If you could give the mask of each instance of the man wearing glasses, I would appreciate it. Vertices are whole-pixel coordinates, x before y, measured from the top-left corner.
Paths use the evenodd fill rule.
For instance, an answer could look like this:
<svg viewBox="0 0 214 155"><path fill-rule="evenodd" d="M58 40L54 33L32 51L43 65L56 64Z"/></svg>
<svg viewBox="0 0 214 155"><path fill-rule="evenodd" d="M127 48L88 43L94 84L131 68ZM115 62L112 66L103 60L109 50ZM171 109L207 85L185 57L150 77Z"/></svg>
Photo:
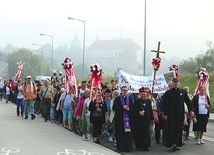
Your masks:
<svg viewBox="0 0 214 155"><path fill-rule="evenodd" d="M132 150L133 149L132 142L132 136L131 132L130 119L131 103L132 103L130 98L128 96L128 87L126 86L122 86L121 91L121 95L115 98L115 100L113 104L113 109L115 112L114 122L115 126L115 133L117 148L118 151L128 152Z"/></svg>

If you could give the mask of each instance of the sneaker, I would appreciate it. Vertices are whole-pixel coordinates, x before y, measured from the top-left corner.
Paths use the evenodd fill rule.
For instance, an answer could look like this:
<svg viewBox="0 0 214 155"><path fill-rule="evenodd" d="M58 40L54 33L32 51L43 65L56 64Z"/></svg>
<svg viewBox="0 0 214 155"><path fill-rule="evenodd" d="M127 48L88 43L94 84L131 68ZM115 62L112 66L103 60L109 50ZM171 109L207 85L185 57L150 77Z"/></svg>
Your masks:
<svg viewBox="0 0 214 155"><path fill-rule="evenodd" d="M31 116L32 121L33 120L35 119L35 115L33 113Z"/></svg>
<svg viewBox="0 0 214 155"><path fill-rule="evenodd" d="M177 146L177 150L180 150L182 148L178 147Z"/></svg>
<svg viewBox="0 0 214 155"><path fill-rule="evenodd" d="M117 145L115 141L114 143L114 147L117 147Z"/></svg>
<svg viewBox="0 0 214 155"><path fill-rule="evenodd" d="M28 119L28 116L25 116L25 119Z"/></svg>
<svg viewBox="0 0 214 155"><path fill-rule="evenodd" d="M201 138L200 143L201 144L205 144L203 140Z"/></svg>
<svg viewBox="0 0 214 155"><path fill-rule="evenodd" d="M113 142L113 139L110 135L109 138L109 142Z"/></svg>
<svg viewBox="0 0 214 155"><path fill-rule="evenodd" d="M85 136L86 135L82 135L82 139L85 140L87 140Z"/></svg>
<svg viewBox="0 0 214 155"><path fill-rule="evenodd" d="M183 139L182 141L182 145L185 145L186 143Z"/></svg>
<svg viewBox="0 0 214 155"><path fill-rule="evenodd" d="M90 141L92 140L91 135L89 133L87 136L87 140Z"/></svg>
<svg viewBox="0 0 214 155"><path fill-rule="evenodd" d="M201 143L200 139L198 139L196 143L198 145L202 144Z"/></svg>

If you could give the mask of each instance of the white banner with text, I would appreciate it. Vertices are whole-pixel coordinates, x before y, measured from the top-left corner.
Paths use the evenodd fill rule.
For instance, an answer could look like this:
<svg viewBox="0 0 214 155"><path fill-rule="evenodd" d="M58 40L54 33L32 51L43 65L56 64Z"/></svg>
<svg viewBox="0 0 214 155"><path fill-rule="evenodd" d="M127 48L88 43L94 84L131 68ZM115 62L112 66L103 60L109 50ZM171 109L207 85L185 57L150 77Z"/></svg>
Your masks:
<svg viewBox="0 0 214 155"><path fill-rule="evenodd" d="M125 72L121 69L118 69L118 73L116 75L118 78L118 87L121 87L125 85L128 86L129 90L129 92L136 93L138 93L140 88L143 87L147 87L151 89L152 89L153 81L153 76L138 76L130 74ZM154 93L166 93L164 92L168 90L168 83L172 80L174 76L173 77L173 72L166 72L168 73L160 74L156 74L156 76L154 86Z"/></svg>

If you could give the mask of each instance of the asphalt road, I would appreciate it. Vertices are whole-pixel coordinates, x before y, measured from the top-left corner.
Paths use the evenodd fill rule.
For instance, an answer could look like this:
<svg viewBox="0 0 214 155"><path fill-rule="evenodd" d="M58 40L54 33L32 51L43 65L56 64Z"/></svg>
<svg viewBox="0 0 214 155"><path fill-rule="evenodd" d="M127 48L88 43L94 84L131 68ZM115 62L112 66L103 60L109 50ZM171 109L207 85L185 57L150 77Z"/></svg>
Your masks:
<svg viewBox="0 0 214 155"><path fill-rule="evenodd" d="M191 134L190 140L186 141L186 144L182 147L180 151L173 152L169 149L159 144L155 144L154 136L152 139L152 145L149 152L145 152L134 150L128 153L116 152L116 148L114 147L112 142L108 142L108 138L106 136L102 136L101 139L102 146L89 141L85 141L79 136L55 124L50 122L46 122L46 124L42 118L37 118L34 120L29 119L27 120L23 120L19 117L16 116L16 106L11 103L6 104L4 101L0 101L0 123L1 121L0 130L0 155L8 155L12 154L23 155L110 155L123 154L125 155L130 154L158 155L177 154L186 154L190 155L213 154L214 134L214 122L209 121L208 128L208 132L204 136L205 145L197 145L192 133Z"/></svg>
<svg viewBox="0 0 214 155"><path fill-rule="evenodd" d="M8 155L12 154L23 155L116 155L119 154L107 148L92 142L84 141L81 138L81 137L55 124L50 122L46 122L41 118L37 118L34 120L29 119L27 120L23 120L19 117L16 116L16 106L9 102L7 105L4 101L0 101L0 123L1 121L0 128L0 155Z"/></svg>

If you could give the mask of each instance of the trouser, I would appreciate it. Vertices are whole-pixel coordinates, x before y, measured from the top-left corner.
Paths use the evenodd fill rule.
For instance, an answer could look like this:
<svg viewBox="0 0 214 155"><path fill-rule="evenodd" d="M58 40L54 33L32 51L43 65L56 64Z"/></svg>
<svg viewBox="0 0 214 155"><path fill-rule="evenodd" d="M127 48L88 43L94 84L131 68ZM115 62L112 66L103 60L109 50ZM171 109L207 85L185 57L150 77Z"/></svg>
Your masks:
<svg viewBox="0 0 214 155"><path fill-rule="evenodd" d="M155 123L155 138L156 142L160 142L161 132L161 131L163 127L163 121L161 117L159 115L159 122L157 123Z"/></svg>
<svg viewBox="0 0 214 155"><path fill-rule="evenodd" d="M1 87L0 89L0 97L2 100L3 93L3 89Z"/></svg>
<svg viewBox="0 0 214 155"><path fill-rule="evenodd" d="M63 114L61 110L59 109L60 110L56 110L56 121L57 121L61 124L63 120Z"/></svg>
<svg viewBox="0 0 214 155"><path fill-rule="evenodd" d="M40 100L36 100L34 104L35 106L35 112L36 114L40 114L41 112L41 105Z"/></svg>
<svg viewBox="0 0 214 155"><path fill-rule="evenodd" d="M50 119L51 121L55 120L55 112L56 114L55 110L55 106L51 106L50 111Z"/></svg>
<svg viewBox="0 0 214 155"><path fill-rule="evenodd" d="M20 106L21 108L21 115L23 115L24 109L24 100L22 97L21 99L17 99L16 101L17 107L17 113L18 117L20 113Z"/></svg>
<svg viewBox="0 0 214 155"><path fill-rule="evenodd" d="M51 98L44 98L42 102L43 108L43 116L45 120L49 120L50 113L51 103Z"/></svg>
<svg viewBox="0 0 214 155"><path fill-rule="evenodd" d="M36 101L32 100L25 100L24 103L24 110L25 116L28 116L29 111L31 115L34 115L34 102Z"/></svg>
<svg viewBox="0 0 214 155"><path fill-rule="evenodd" d="M76 132L77 132L78 128L78 122L76 117L72 116L72 117L73 131Z"/></svg>
<svg viewBox="0 0 214 155"><path fill-rule="evenodd" d="M15 103L15 97L13 92L10 93L9 101L12 101L10 102Z"/></svg>
<svg viewBox="0 0 214 155"><path fill-rule="evenodd" d="M11 94L6 94L6 103L8 103L10 95Z"/></svg>
<svg viewBox="0 0 214 155"><path fill-rule="evenodd" d="M188 125L187 126L186 124L184 129L186 133L186 136L189 137L189 133L190 123L190 119L187 119L187 121Z"/></svg>

